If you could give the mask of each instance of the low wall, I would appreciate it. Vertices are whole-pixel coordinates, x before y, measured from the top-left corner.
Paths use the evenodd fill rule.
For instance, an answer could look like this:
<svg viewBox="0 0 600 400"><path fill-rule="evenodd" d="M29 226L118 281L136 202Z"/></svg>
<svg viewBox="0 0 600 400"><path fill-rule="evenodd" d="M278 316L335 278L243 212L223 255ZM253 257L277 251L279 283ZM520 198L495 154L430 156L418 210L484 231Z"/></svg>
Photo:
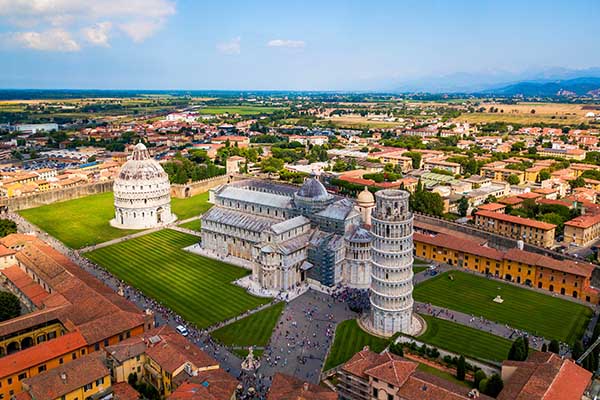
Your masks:
<svg viewBox="0 0 600 400"><path fill-rule="evenodd" d="M76 186L70 188L49 190L49 191L34 193L34 194L4 199L0 201L0 207L5 207L10 211L15 211L32 208L57 202L79 198L94 194L102 193L112 191L113 187L113 181L107 181L99 182Z"/></svg>
<svg viewBox="0 0 600 400"><path fill-rule="evenodd" d="M232 175L227 175L223 175L185 184L171 184L171 197L178 198L184 198L193 196L207 191L215 187L232 182L236 178Z"/></svg>

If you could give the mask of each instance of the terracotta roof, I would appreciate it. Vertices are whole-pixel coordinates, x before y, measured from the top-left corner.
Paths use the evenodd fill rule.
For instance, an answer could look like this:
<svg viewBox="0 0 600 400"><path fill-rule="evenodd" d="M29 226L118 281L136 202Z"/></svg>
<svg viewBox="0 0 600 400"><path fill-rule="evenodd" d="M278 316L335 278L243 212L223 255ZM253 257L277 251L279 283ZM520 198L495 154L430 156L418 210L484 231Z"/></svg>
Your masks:
<svg viewBox="0 0 600 400"><path fill-rule="evenodd" d="M18 266L14 264L14 266L1 270L1 273L33 303L37 307L41 307L43 304L43 300L50 295L42 286L37 283Z"/></svg>
<svg viewBox="0 0 600 400"><path fill-rule="evenodd" d="M504 384L504 388L497 398L499 400L554 400L581 399L584 392L591 381L592 373L576 365L572 360L562 359L558 356L550 353L536 354L536 351L525 361L503 361L503 366L517 367Z"/></svg>
<svg viewBox="0 0 600 400"><path fill-rule="evenodd" d="M483 210L481 211L477 211L476 215L502 221L520 225L527 226L543 230L548 230L555 229L556 225L548 223L542 222L527 218L524 218L507 214L492 212Z"/></svg>
<svg viewBox="0 0 600 400"><path fill-rule="evenodd" d="M416 371L407 380L399 390L397 394L402 400L462 400L473 399L474 397L469 396L470 389L424 372ZM491 400L492 398L481 393L477 399L484 400Z"/></svg>
<svg viewBox="0 0 600 400"><path fill-rule="evenodd" d="M489 203L487 204L483 204L479 206L478 205L478 210L483 210L495 212L506 208L506 205L498 203Z"/></svg>
<svg viewBox="0 0 600 400"><path fill-rule="evenodd" d="M267 395L267 400L336 400L338 397L336 392L324 387L306 382L292 376L284 374L278 372L274 375L270 390Z"/></svg>
<svg viewBox="0 0 600 400"><path fill-rule="evenodd" d="M585 214L572 219L564 223L564 225L569 226L580 228L588 228L600 223L600 214L593 215Z"/></svg>
<svg viewBox="0 0 600 400"><path fill-rule="evenodd" d="M10 249L4 245L2 244L0 244L0 257L8 256L13 255L16 253L14 250Z"/></svg>
<svg viewBox="0 0 600 400"><path fill-rule="evenodd" d="M499 203L507 205L514 205L522 203L523 199L521 199L515 196L516 197L506 197L498 200Z"/></svg>
<svg viewBox="0 0 600 400"><path fill-rule="evenodd" d="M538 193L530 192L525 192L527 193L522 193L517 195L518 198L525 199L536 199L542 197L542 195Z"/></svg>
<svg viewBox="0 0 600 400"><path fill-rule="evenodd" d="M23 380L23 385L29 386L27 390L35 400L53 400L58 398L99 379L105 378L103 387L106 389L111 386L110 377L110 372L104 363L102 354L98 353L91 353L90 355L84 356L64 364L38 375Z"/></svg>
<svg viewBox="0 0 600 400"><path fill-rule="evenodd" d="M418 364L414 362L401 359L390 359L390 360L377 366L371 368L365 371L365 375L375 378L398 387L402 386L409 377L417 368Z"/></svg>
<svg viewBox="0 0 600 400"><path fill-rule="evenodd" d="M239 383L233 376L219 368L212 370L199 372L197 376L189 378L188 381L182 383L168 398L168 400L230 400L232 397Z"/></svg>
<svg viewBox="0 0 600 400"><path fill-rule="evenodd" d="M150 332L154 336L158 336L159 341L154 344L150 344L150 346L146 351L146 355L150 357L163 368L162 369L172 373L186 363L191 362L197 368L219 367L219 363L214 359L168 326L164 326ZM145 334L144 337L149 338L149 335Z"/></svg>
<svg viewBox="0 0 600 400"><path fill-rule="evenodd" d="M113 400L137 400L141 398L141 394L126 382L120 382L112 384L113 396Z"/></svg>
<svg viewBox="0 0 600 400"><path fill-rule="evenodd" d="M465 239L457 240L454 236L447 234L429 235L416 232L413 235L413 240L416 242L426 243L432 245L466 253L473 254L496 260L502 260L503 256L502 252L496 249L484 246L477 243L477 242Z"/></svg>
<svg viewBox="0 0 600 400"><path fill-rule="evenodd" d="M6 377L22 371L32 366L38 365L80 349L86 346L86 342L82 335L76 331L63 335L44 343L43 345L37 345L4 357L0 365L0 377Z"/></svg>

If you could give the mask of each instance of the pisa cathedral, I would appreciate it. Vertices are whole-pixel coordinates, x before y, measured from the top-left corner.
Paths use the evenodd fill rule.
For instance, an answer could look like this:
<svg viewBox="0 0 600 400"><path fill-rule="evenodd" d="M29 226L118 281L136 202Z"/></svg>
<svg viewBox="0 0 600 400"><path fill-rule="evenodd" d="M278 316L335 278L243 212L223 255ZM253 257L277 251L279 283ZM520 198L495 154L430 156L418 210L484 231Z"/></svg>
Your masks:
<svg viewBox="0 0 600 400"><path fill-rule="evenodd" d="M328 193L322 184L312 176L300 188L266 181L252 179L236 182L210 190L210 201L215 205L202 216L201 245L205 250L216 254L237 257L247 261L252 267L252 279L266 290L284 292L293 290L306 281L315 281L330 288L343 286L360 289L369 289L371 308L368 324L373 331L386 336L399 332L412 333L414 328L412 289L413 271L412 216L408 204L408 193L400 190L382 190L373 195L366 189L360 193L356 201Z"/></svg>

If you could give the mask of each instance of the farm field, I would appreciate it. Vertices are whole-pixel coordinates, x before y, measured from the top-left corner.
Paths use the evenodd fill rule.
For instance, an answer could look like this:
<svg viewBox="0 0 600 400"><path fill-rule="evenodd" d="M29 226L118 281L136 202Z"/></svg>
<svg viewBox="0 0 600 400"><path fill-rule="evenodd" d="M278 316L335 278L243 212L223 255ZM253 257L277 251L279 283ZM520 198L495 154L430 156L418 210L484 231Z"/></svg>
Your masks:
<svg viewBox="0 0 600 400"><path fill-rule="evenodd" d="M235 322L225 326L211 333L213 338L230 347L235 346L245 347L245 351L247 354L247 347L251 346L264 347L268 344L274 329L285 306L286 302L279 302L265 309L243 318Z"/></svg>
<svg viewBox="0 0 600 400"><path fill-rule="evenodd" d="M68 201L55 203L35 208L19 211L19 214L69 247L77 249L128 235L137 232L136 230L125 230L114 228L108 222L114 217L113 196L112 192L106 192ZM171 202L172 210L180 219L186 219L204 212L212 206L208 201L208 191L182 200L173 198Z"/></svg>
<svg viewBox="0 0 600 400"><path fill-rule="evenodd" d="M205 328L218 322L232 318L246 311L266 303L270 300L249 295L243 288L230 283L248 274L246 270L218 261L187 252L181 249L197 243L198 237L166 229L86 253L86 257L98 264L129 284L141 290L144 294L157 300L200 328Z"/></svg>
<svg viewBox="0 0 600 400"><path fill-rule="evenodd" d="M459 271L453 271L444 273L423 282L415 287L413 294L414 300L428 303L477 316L525 330L530 333L571 343L581 337L592 312L590 308L583 305L486 278ZM505 301L500 305L492 301L498 294ZM454 279L450 279L450 273Z"/></svg>
<svg viewBox="0 0 600 400"><path fill-rule="evenodd" d="M362 350L364 346L369 346L371 350L378 353L384 350L389 345L389 340L371 335L361 329L356 320L345 320L337 326L333 343L323 368L324 371L328 370L346 362L356 353Z"/></svg>
<svg viewBox="0 0 600 400"><path fill-rule="evenodd" d="M479 330L456 323L426 315L421 315L425 320L427 324L427 329L425 333L416 338L417 339L437 348L443 349L472 358L483 360L496 361L500 362L506 358L512 344L510 340Z"/></svg>
<svg viewBox="0 0 600 400"><path fill-rule="evenodd" d="M200 114L238 114L243 116L265 114L270 114L276 111L284 110L287 109L283 107L253 106L209 106L196 109Z"/></svg>
<svg viewBox="0 0 600 400"><path fill-rule="evenodd" d="M112 192L107 192L43 206L19 211L19 214L69 247L76 249L118 238L136 232L136 230L123 230L110 226L109 221L114 216L113 197Z"/></svg>

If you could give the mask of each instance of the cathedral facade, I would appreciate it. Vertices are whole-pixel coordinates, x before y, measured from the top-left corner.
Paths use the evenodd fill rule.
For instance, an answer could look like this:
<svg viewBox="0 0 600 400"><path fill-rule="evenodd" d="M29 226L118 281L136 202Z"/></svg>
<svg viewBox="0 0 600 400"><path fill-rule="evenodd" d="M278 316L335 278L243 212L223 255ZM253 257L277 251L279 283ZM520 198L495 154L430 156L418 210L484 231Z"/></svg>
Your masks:
<svg viewBox="0 0 600 400"><path fill-rule="evenodd" d="M311 177L300 187L252 179L236 182L213 189L210 194L210 201L215 205L202 216L201 244L204 249L217 255L238 257L249 262L252 267L252 279L265 290L283 292L290 291L310 279L328 287L348 287L369 290L372 312L370 323L373 329L382 334L390 335L399 330L409 332L412 313L405 315L406 309L412 310L412 216L408 209L408 192L384 190L375 196L366 189L354 200L329 193L315 177Z"/></svg>

